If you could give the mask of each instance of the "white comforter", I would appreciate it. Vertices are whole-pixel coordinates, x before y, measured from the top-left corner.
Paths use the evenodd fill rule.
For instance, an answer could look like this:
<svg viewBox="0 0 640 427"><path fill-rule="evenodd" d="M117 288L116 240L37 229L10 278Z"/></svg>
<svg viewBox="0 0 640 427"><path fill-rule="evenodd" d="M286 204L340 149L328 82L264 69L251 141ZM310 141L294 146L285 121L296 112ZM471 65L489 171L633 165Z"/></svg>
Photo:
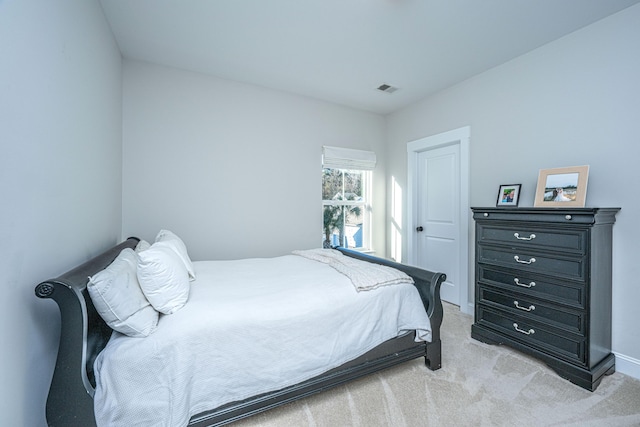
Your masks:
<svg viewBox="0 0 640 427"><path fill-rule="evenodd" d="M313 377L353 359L385 341L409 330L418 330L416 340L431 341L430 323L416 289L412 284L398 284L358 293L347 277L325 264L295 255L288 255L276 258L194 262L197 279L193 282L188 303L176 313L162 316L157 330L147 338L132 338L116 333L95 362L97 382L94 404L98 426L185 426L191 416L233 401L292 385Z"/></svg>

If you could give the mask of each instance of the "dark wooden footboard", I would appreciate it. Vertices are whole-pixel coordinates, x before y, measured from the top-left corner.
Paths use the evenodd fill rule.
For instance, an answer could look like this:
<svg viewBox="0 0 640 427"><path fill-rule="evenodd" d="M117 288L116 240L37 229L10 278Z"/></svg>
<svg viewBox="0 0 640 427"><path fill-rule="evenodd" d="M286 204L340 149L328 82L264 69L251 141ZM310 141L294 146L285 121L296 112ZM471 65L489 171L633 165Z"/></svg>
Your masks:
<svg viewBox="0 0 640 427"><path fill-rule="evenodd" d="M441 345L440 332L443 316L443 311L442 302L440 298L440 288L442 284L446 279L446 275L442 273L436 273L419 268L368 255L361 252L338 247L336 249L348 256L365 261L387 266L395 268L405 273L414 279L414 284L419 292L426 311L430 319L432 330L432 341L426 345L425 360L426 364L430 369L435 370L441 368Z"/></svg>
<svg viewBox="0 0 640 427"><path fill-rule="evenodd" d="M36 297L53 299L58 305L61 315L61 333L57 359L47 401L46 414L48 425L70 427L75 426L88 427L96 425L93 408L93 398L96 386L93 365L96 358L106 345L113 332L96 311L87 290L88 278L107 267L124 248L134 248L140 240L132 237L72 270L57 278L40 283L35 289ZM241 402L235 402L193 417L188 425L200 427L225 424L310 395L408 360L424 356L428 367L433 370L440 368L441 362L440 328L443 314L440 296L440 287L446 275L407 266L346 249L338 248L347 256L396 268L412 276L431 321L432 331L432 343L415 343L411 334L388 341L362 356L322 375L291 387L251 398Z"/></svg>

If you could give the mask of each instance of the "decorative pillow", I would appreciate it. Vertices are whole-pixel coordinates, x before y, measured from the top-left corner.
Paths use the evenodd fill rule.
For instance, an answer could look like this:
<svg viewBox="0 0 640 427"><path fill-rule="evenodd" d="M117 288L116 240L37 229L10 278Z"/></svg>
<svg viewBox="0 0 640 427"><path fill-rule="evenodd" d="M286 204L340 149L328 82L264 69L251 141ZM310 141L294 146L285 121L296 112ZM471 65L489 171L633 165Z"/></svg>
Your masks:
<svg viewBox="0 0 640 427"><path fill-rule="evenodd" d="M112 329L132 337L146 337L156 329L159 313L153 308L145 297L139 285L136 272L138 260L137 254L131 248L125 248L108 267L89 278L87 289L98 312L105 321Z"/></svg>
<svg viewBox="0 0 640 427"><path fill-rule="evenodd" d="M191 260L188 254L186 246L182 240L178 236L172 232L168 230L159 230L161 231L157 234L155 242L167 242L176 252L184 263L187 270L189 274L189 280L195 280L195 273L193 265Z"/></svg>
<svg viewBox="0 0 640 427"><path fill-rule="evenodd" d="M190 288L188 272L182 260L176 252L170 242L156 242L148 249L138 254L138 263L137 274L141 289L148 300L157 311L166 314L174 313L182 307L188 300Z"/></svg>
<svg viewBox="0 0 640 427"><path fill-rule="evenodd" d="M150 248L150 243L144 240L140 240L136 246L135 248L135 252L137 253L141 252Z"/></svg>

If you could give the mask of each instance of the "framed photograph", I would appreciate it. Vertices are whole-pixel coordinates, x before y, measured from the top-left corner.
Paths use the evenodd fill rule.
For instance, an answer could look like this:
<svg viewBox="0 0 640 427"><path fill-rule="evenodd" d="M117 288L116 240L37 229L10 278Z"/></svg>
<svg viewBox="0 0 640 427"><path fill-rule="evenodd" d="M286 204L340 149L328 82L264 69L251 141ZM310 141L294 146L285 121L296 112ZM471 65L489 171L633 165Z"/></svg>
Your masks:
<svg viewBox="0 0 640 427"><path fill-rule="evenodd" d="M547 169L540 170L539 174L534 203L534 207L584 207L586 196L588 178L589 166L581 166Z"/></svg>
<svg viewBox="0 0 640 427"><path fill-rule="evenodd" d="M519 199L520 194L521 184L511 184L507 185L500 185L499 190L496 206L499 207L517 207Z"/></svg>

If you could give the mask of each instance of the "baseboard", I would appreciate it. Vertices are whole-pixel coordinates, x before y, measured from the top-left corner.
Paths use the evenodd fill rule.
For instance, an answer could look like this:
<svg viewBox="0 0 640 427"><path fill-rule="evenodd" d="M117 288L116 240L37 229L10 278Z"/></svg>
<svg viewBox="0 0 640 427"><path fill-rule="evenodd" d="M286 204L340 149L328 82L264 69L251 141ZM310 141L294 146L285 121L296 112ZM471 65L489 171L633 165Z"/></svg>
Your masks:
<svg viewBox="0 0 640 427"><path fill-rule="evenodd" d="M626 375L640 380L640 360L618 353L614 352L616 359L616 371Z"/></svg>

